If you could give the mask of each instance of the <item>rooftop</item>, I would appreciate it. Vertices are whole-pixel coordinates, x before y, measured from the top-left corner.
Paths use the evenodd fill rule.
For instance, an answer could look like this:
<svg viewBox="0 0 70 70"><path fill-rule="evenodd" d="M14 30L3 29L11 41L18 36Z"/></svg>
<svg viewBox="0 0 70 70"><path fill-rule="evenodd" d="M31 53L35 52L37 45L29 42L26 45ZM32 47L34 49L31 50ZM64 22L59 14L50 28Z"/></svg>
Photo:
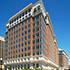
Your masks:
<svg viewBox="0 0 70 70"><path fill-rule="evenodd" d="M59 54L64 54L68 59L68 56L66 52L65 53L64 49L59 49Z"/></svg>

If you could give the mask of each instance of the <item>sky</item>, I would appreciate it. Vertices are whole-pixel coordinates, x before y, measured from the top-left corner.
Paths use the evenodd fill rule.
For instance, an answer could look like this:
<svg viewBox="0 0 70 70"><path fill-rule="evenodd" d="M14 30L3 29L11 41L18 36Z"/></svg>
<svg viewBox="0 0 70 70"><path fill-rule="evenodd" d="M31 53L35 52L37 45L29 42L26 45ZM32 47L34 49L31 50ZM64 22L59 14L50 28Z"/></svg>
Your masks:
<svg viewBox="0 0 70 70"><path fill-rule="evenodd" d="M58 42L58 47L64 49L67 53L69 57L69 64L70 62L70 0L43 0L47 13L48 12L53 26L54 32ZM38 0L0 0L0 36L5 36L6 29L5 25L7 24L10 17L14 15L26 6L31 3L34 3Z"/></svg>

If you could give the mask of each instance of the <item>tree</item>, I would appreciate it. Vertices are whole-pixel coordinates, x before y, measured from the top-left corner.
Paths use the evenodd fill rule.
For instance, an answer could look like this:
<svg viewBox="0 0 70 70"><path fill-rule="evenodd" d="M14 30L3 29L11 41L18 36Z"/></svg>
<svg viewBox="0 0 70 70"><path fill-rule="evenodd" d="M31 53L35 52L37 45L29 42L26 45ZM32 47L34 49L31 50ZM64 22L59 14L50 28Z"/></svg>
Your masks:
<svg viewBox="0 0 70 70"><path fill-rule="evenodd" d="M11 70L11 65L8 65L8 69Z"/></svg>

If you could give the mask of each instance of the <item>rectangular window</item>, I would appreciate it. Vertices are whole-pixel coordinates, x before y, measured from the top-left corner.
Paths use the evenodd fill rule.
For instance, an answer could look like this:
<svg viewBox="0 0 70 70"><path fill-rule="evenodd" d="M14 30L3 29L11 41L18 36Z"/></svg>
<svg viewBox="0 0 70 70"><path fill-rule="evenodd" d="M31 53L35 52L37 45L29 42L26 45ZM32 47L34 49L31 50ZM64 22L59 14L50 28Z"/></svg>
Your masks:
<svg viewBox="0 0 70 70"><path fill-rule="evenodd" d="M27 42L25 42L25 45L27 45Z"/></svg>
<svg viewBox="0 0 70 70"><path fill-rule="evenodd" d="M39 39L36 39L36 43L39 43Z"/></svg>
<svg viewBox="0 0 70 70"><path fill-rule="evenodd" d="M35 7L34 12L35 14L37 11Z"/></svg>
<svg viewBox="0 0 70 70"><path fill-rule="evenodd" d="M30 52L28 52L28 56L30 56Z"/></svg>
<svg viewBox="0 0 70 70"><path fill-rule="evenodd" d="M25 36L25 40L27 40L27 36Z"/></svg>
<svg viewBox="0 0 70 70"><path fill-rule="evenodd" d="M25 34L27 34L27 31L25 31Z"/></svg>
<svg viewBox="0 0 70 70"><path fill-rule="evenodd" d="M29 28L28 32L29 34L31 30Z"/></svg>
<svg viewBox="0 0 70 70"><path fill-rule="evenodd" d="M28 39L30 39L30 35L28 35Z"/></svg>
<svg viewBox="0 0 70 70"><path fill-rule="evenodd" d="M30 50L30 46L28 46L28 50Z"/></svg>
<svg viewBox="0 0 70 70"><path fill-rule="evenodd" d="M38 6L38 11L40 11L40 6Z"/></svg>
<svg viewBox="0 0 70 70"><path fill-rule="evenodd" d="M23 11L22 16L24 16L24 12Z"/></svg>
<svg viewBox="0 0 70 70"><path fill-rule="evenodd" d="M30 39L28 42L28 46L30 43Z"/></svg>

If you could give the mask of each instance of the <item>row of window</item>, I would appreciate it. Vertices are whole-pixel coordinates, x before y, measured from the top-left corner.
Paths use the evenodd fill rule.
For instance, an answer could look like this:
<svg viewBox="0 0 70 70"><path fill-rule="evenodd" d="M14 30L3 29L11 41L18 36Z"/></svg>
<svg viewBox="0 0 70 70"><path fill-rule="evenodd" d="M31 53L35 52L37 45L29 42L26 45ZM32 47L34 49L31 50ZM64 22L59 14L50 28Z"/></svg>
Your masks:
<svg viewBox="0 0 70 70"><path fill-rule="evenodd" d="M40 6L36 7L34 10L34 14L39 12L40 10Z"/></svg>
<svg viewBox="0 0 70 70"><path fill-rule="evenodd" d="M31 11L31 8L30 8L24 12L15 18L14 20L10 21L10 24L14 22L20 18L25 15ZM40 10L40 6L39 6L34 9L34 13L41 11Z"/></svg>
<svg viewBox="0 0 70 70"><path fill-rule="evenodd" d="M31 35L30 34L27 36L22 37L24 38L17 38L20 36L16 35L16 39L12 37L9 37L8 41L6 38L6 44L9 40L10 42L8 43L12 45L13 44L17 44L21 41L22 43L24 41L25 43L25 40L29 40L31 39ZM40 37L40 33L38 32L37 32L33 35L33 39L35 39L35 40ZM23 33L22 34L23 36ZM30 41L28 41L28 42L29 42Z"/></svg>
<svg viewBox="0 0 70 70"><path fill-rule="evenodd" d="M16 58L21 57L30 56L31 54L29 51L28 53L24 53L17 55L10 56L12 55L10 54L9 53L6 57L6 59ZM43 53L40 51L33 51L33 56L37 55L41 55ZM13 53L14 53L14 52L13 51Z"/></svg>
<svg viewBox="0 0 70 70"><path fill-rule="evenodd" d="M15 47L15 46L10 48L9 50L9 47L7 51L5 52L9 53L9 52L13 53L11 52L13 49L17 49L16 52L16 54L18 49L20 51L18 52L22 51L20 52L30 51L30 46L27 47L27 46L21 49L19 49L21 48L16 45L16 48ZM38 44L34 45L33 46L33 50L36 50L41 49L41 46ZM23 44L22 43L22 45L23 45ZM25 51L23 51L23 50L24 50ZM14 51L14 53L15 53L15 52Z"/></svg>
<svg viewBox="0 0 70 70"><path fill-rule="evenodd" d="M26 24L29 28L30 26L30 18L29 18L25 21L21 21L23 22L10 29L8 30L12 32L19 29L20 31L20 29L18 28L23 27L22 29L23 31L24 26L26 27L24 28L28 28L25 26ZM39 16L35 16L33 20L34 22L33 26L38 26L39 24Z"/></svg>
<svg viewBox="0 0 70 70"><path fill-rule="evenodd" d="M30 7L29 9L24 12L15 18L14 20L10 21L10 24L14 22L20 18L25 15L32 10L31 9Z"/></svg>
<svg viewBox="0 0 70 70"><path fill-rule="evenodd" d="M22 68L26 69L28 68L29 69L32 65L33 67L34 68L38 68L39 67L39 63L34 63L32 64L23 64L25 65L22 64L14 66L10 66L10 68L13 68L13 70L16 69L21 69L19 68L24 69ZM7 68L8 68L8 67L4 67Z"/></svg>

